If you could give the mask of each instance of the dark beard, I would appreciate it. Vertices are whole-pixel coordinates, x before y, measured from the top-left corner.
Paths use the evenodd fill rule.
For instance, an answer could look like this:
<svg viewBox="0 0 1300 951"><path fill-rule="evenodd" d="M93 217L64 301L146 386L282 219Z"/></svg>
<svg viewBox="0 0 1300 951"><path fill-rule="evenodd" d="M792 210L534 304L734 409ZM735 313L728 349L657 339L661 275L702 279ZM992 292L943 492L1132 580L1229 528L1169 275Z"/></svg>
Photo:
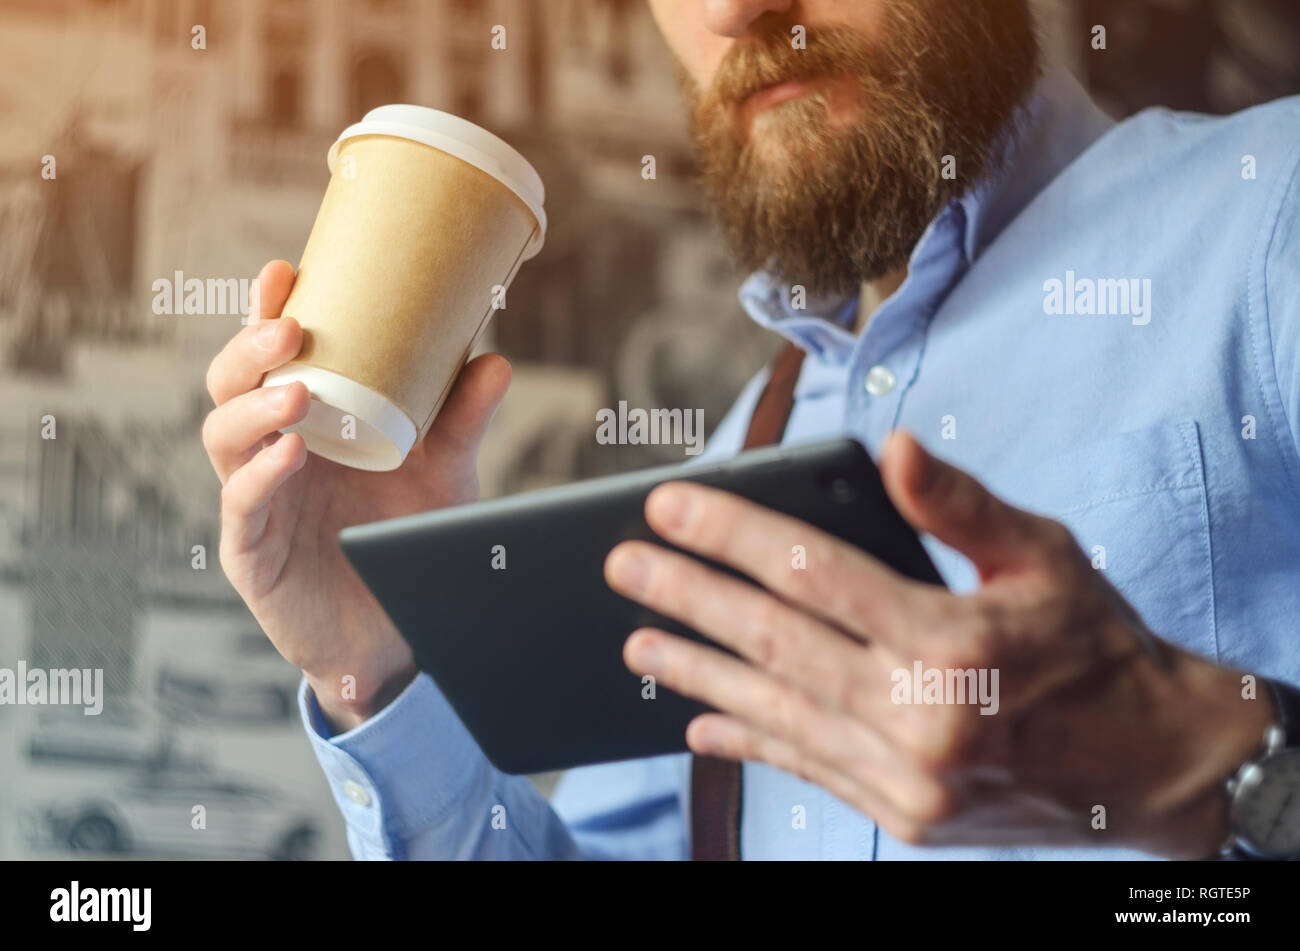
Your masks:
<svg viewBox="0 0 1300 951"><path fill-rule="evenodd" d="M808 30L806 50L791 48L791 23L775 20L771 31L736 42L720 65L711 88L703 95L678 63L702 183L734 258L746 271L767 268L786 283L803 285L812 296L846 296L907 262L923 231L941 209L997 168L1011 122L1039 75L1039 55L1027 0L889 0L878 40L871 41L852 30L832 26ZM756 117L750 142L736 123L738 108L754 90L785 80L819 75L855 77L863 97L860 117L849 125L833 126L823 90L777 105Z"/></svg>

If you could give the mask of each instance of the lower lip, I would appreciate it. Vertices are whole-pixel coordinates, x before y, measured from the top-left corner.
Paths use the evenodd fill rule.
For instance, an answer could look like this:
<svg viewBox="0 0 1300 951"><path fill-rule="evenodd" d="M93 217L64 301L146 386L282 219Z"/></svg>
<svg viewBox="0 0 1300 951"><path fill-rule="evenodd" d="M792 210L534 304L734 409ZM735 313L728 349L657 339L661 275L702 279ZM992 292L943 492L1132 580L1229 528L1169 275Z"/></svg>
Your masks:
<svg viewBox="0 0 1300 951"><path fill-rule="evenodd" d="M774 86L763 89L751 96L747 104L750 114L756 114L781 103L804 95L812 89L812 81L803 79L796 79L787 81Z"/></svg>

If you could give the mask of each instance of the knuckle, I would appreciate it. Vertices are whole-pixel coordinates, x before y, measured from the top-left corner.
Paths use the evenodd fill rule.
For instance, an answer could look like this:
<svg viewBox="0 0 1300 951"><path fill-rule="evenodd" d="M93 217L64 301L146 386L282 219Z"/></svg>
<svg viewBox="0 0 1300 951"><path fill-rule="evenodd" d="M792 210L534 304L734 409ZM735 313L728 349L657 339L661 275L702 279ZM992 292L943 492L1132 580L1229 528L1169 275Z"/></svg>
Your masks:
<svg viewBox="0 0 1300 951"><path fill-rule="evenodd" d="M843 552L839 546L831 543L829 539L819 535L811 539L807 547L809 568L798 575L806 586L806 590L811 594L825 594L833 596L838 593L840 587L829 582L842 573L844 566Z"/></svg>
<svg viewBox="0 0 1300 951"><path fill-rule="evenodd" d="M791 691L792 696L788 703L787 728L794 744L798 750L814 750L823 745L824 725L823 715L817 707L804 696Z"/></svg>
<svg viewBox="0 0 1300 951"><path fill-rule="evenodd" d="M853 585L840 583L845 571L844 552L837 546L821 536L810 540L806 545L806 569L790 571L790 595L803 603L823 605L830 615L840 617L850 610L856 598L856 590Z"/></svg>
<svg viewBox="0 0 1300 951"><path fill-rule="evenodd" d="M722 555L724 560L734 560L746 554L739 541L736 526L743 524L745 512L730 498L715 499L698 506L698 513L690 522L690 539L693 544L698 545L701 551L716 552Z"/></svg>
<svg viewBox="0 0 1300 951"><path fill-rule="evenodd" d="M865 693L854 672L845 667L838 667L828 674L827 695L832 697L838 709L870 722L872 705L866 702Z"/></svg>
<svg viewBox="0 0 1300 951"><path fill-rule="evenodd" d="M726 500L707 495L694 502L690 507L690 514L677 527L677 532L682 542L691 547L711 547L711 543L724 544L731 534L726 530L729 508Z"/></svg>
<svg viewBox="0 0 1300 951"><path fill-rule="evenodd" d="M754 641L754 660L760 667L774 671L783 664L788 654L787 645L788 636L783 629L781 611L775 600L767 599L755 612L753 621Z"/></svg>
<svg viewBox="0 0 1300 951"><path fill-rule="evenodd" d="M772 722L782 727L785 732L793 734L803 728L803 709L797 695L793 689L782 684L774 684L770 689L764 706L769 712Z"/></svg>
<svg viewBox="0 0 1300 951"><path fill-rule="evenodd" d="M682 593L687 595L694 590L694 586L683 583L681 566L675 559L658 557L652 553L644 553L648 555L649 568L644 579L643 595L646 600L658 603L666 598L673 601L675 595Z"/></svg>
<svg viewBox="0 0 1300 951"><path fill-rule="evenodd" d="M763 744L760 739L753 731L746 730L741 732L725 745L723 754L738 760L756 760L764 758Z"/></svg>
<svg viewBox="0 0 1300 951"><path fill-rule="evenodd" d="M275 397L270 394L269 390L260 389L263 407L272 422L288 421L296 416L300 406L299 395L301 388L295 383L282 385L282 395L277 403Z"/></svg>
<svg viewBox="0 0 1300 951"><path fill-rule="evenodd" d="M703 683L694 654L674 650L657 635L651 635L649 642L662 655L663 681L680 685L680 692L693 697L699 696Z"/></svg>

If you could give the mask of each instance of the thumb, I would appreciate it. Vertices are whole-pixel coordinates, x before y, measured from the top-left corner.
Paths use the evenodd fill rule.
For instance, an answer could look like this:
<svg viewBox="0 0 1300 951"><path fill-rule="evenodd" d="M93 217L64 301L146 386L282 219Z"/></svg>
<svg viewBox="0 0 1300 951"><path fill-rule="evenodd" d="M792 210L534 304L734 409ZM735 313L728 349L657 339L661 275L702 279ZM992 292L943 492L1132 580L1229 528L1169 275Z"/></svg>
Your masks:
<svg viewBox="0 0 1300 951"><path fill-rule="evenodd" d="M904 518L917 530L929 534L968 557L979 570L983 581L996 574L1043 566L1067 537L1072 546L1073 540L1061 525L1003 502L969 474L932 456L906 431L895 431L887 442L880 460L881 477L889 496Z"/></svg>

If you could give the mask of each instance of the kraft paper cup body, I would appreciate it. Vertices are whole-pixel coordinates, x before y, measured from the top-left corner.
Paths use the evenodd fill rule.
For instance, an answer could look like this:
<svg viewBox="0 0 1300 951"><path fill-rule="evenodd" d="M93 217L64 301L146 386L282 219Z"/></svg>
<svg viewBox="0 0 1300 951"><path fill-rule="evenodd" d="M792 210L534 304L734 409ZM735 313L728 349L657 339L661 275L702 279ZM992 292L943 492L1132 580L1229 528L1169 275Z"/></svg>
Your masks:
<svg viewBox="0 0 1300 951"><path fill-rule="evenodd" d="M266 375L263 387L303 381L313 395L307 418L284 431L300 431L312 452L354 468L394 470L429 428L466 359L500 303L521 262L539 251L545 230L542 184L529 164L501 140L458 117L409 105L376 109L344 133L330 151L331 178L282 315L296 318L304 329L302 350L294 360Z"/></svg>

